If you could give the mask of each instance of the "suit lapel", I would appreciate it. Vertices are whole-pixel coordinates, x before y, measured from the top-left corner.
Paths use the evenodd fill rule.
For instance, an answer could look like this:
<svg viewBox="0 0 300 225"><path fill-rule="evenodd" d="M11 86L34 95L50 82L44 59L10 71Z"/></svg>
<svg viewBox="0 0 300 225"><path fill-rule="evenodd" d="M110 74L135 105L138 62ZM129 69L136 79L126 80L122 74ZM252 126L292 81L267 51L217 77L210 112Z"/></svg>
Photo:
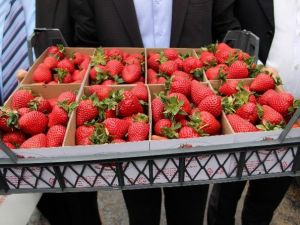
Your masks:
<svg viewBox="0 0 300 225"><path fill-rule="evenodd" d="M142 47L143 45L142 39L141 36L139 29L137 18L134 6L133 0L113 0L115 6L118 12L124 26L125 27L129 37L131 38L131 41L135 47Z"/></svg>
<svg viewBox="0 0 300 225"><path fill-rule="evenodd" d="M36 22L38 28L39 24L39 23L43 24L43 27L53 27L56 15L55 14L57 6L59 0L46 0L40 1L42 0L36 0Z"/></svg>
<svg viewBox="0 0 300 225"><path fill-rule="evenodd" d="M258 2L264 13L268 20L270 24L274 27L274 13L273 0L258 0Z"/></svg>
<svg viewBox="0 0 300 225"><path fill-rule="evenodd" d="M173 0L172 19L171 37L170 46L173 47L177 47L178 45L182 30L183 25L189 0Z"/></svg>

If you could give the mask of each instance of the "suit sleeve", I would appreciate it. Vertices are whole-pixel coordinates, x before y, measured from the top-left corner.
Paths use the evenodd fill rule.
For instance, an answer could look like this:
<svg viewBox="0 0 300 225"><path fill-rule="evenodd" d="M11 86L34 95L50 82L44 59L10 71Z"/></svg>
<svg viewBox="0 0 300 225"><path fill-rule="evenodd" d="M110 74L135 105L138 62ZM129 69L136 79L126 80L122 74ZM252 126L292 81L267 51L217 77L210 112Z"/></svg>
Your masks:
<svg viewBox="0 0 300 225"><path fill-rule="evenodd" d="M70 2L70 13L73 19L74 23L74 41L76 46L89 47L96 47L100 46L99 39L98 41L97 34L97 30L96 24L94 18L95 18L94 13L93 4L92 0L69 0Z"/></svg>
<svg viewBox="0 0 300 225"><path fill-rule="evenodd" d="M234 8L235 0L214 0L213 11L213 40L216 41L222 41L228 30L235 30L240 29L240 25L238 20L234 15Z"/></svg>

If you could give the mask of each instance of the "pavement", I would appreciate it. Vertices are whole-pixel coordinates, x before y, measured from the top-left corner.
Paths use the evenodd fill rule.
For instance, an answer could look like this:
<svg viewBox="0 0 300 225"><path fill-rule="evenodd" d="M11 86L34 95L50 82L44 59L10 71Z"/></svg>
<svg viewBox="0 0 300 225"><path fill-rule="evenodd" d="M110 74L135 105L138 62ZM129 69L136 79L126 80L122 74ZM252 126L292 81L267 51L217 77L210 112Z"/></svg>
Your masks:
<svg viewBox="0 0 300 225"><path fill-rule="evenodd" d="M102 219L103 225L128 225L128 218L127 213L121 191L99 191L98 194L99 209ZM295 184L292 184L285 196L283 200L277 210L275 211L273 219L270 225L300 225L300 187ZM50 225L44 217L37 211L36 209L27 225ZM237 208L236 219L236 225L241 225L241 220L240 218L245 192L244 192L242 197ZM161 225L166 225L165 213L163 207L162 208ZM206 220L204 224L206 225Z"/></svg>

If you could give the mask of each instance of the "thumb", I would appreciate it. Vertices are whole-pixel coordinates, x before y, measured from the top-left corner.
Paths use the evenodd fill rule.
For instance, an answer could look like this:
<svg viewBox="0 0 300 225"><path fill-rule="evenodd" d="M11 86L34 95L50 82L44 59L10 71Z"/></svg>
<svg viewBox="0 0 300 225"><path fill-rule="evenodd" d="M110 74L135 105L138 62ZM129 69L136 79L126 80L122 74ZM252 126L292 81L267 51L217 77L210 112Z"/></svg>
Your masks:
<svg viewBox="0 0 300 225"><path fill-rule="evenodd" d="M16 72L16 77L19 82L23 82L22 81L27 74L28 72L26 70L20 69Z"/></svg>

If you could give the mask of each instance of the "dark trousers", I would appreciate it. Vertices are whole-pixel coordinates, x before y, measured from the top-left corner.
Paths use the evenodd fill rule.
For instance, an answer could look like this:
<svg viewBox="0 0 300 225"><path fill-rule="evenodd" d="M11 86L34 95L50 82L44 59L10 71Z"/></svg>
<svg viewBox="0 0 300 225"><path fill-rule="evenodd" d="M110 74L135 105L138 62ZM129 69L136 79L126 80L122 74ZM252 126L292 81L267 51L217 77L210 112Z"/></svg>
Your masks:
<svg viewBox="0 0 300 225"><path fill-rule="evenodd" d="M273 217L273 213L280 203L290 185L293 178L289 177L281 177L279 178L274 178L258 180L253 180L249 182L249 186L245 200L242 215L242 225L269 225ZM246 180L241 182L215 184L210 197L208 209L208 225L235 225L235 216L237 204L240 198L246 183Z"/></svg>
<svg viewBox="0 0 300 225"><path fill-rule="evenodd" d="M97 192L77 192L75 193L51 193L43 194L38 204L38 208L45 217L47 218L51 225L101 225L97 201Z"/></svg>
<svg viewBox="0 0 300 225"><path fill-rule="evenodd" d="M200 186L177 187L169 188L162 188L164 189L157 188L151 189L131 190L123 191L123 194L128 211L129 217L130 225L159 225L161 209L162 190L164 191L165 199L165 205L167 221L167 225L202 225L203 223L204 213L206 204L208 189L208 185L202 185Z"/></svg>

